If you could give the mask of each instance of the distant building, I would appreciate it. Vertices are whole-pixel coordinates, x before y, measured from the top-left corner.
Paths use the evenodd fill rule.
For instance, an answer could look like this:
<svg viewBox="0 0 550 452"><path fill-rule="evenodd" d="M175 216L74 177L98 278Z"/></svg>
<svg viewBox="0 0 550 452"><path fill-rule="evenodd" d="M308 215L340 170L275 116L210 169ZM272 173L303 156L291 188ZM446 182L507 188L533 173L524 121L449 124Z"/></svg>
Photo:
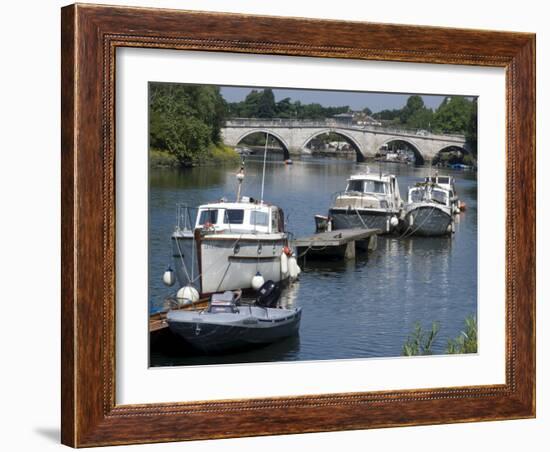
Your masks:
<svg viewBox="0 0 550 452"><path fill-rule="evenodd" d="M334 115L331 117L334 119L338 122L341 123L348 125L352 125L353 123L354 117L354 113L350 112L348 113L342 113Z"/></svg>
<svg viewBox="0 0 550 452"><path fill-rule="evenodd" d="M368 126L379 126L383 124L381 122L373 118L364 112L361 111L357 112L350 112L337 114L332 116L333 119L339 123L347 125Z"/></svg>
<svg viewBox="0 0 550 452"><path fill-rule="evenodd" d="M382 125L381 122L373 118L366 113L364 112L354 112L354 114L353 123L359 126L378 126Z"/></svg>

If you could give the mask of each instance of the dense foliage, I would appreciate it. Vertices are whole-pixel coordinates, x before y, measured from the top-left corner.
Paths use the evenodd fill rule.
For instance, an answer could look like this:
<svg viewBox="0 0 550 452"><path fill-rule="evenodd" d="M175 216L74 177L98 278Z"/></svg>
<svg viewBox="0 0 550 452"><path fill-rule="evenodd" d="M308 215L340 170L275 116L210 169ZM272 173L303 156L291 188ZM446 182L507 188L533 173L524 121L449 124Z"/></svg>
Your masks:
<svg viewBox="0 0 550 452"><path fill-rule="evenodd" d="M387 121L412 128L417 128L431 130L435 132L458 133L468 133L473 136L477 127L477 99L470 100L469 98L462 96L447 96L435 111L426 107L421 96L413 95L408 98L406 105L401 109L387 110L383 110L372 115L376 119Z"/></svg>
<svg viewBox="0 0 550 452"><path fill-rule="evenodd" d="M166 152L178 159L180 164L192 164L205 155L211 146L220 142L220 130L225 119L226 104L217 87L160 83L150 83L149 95L150 115L149 119L150 127L149 132L150 148Z"/></svg>
<svg viewBox="0 0 550 452"><path fill-rule="evenodd" d="M321 119L328 118L336 114L350 111L349 106L333 107L324 107L319 103L303 104L299 101L293 101L288 97L276 102L273 92L269 87L260 91L254 89L246 96L245 100L238 102L228 103L228 116L232 117L255 118L283 118L287 119L291 118L302 119Z"/></svg>

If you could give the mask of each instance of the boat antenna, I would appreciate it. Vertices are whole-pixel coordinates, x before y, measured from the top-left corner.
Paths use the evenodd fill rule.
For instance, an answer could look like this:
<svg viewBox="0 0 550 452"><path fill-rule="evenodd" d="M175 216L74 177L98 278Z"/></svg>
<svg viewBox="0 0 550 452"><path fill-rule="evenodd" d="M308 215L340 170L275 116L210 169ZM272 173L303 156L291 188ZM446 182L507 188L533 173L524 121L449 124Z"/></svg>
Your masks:
<svg viewBox="0 0 550 452"><path fill-rule="evenodd" d="M269 136L267 132L266 133L266 139L264 149L263 169L262 178L261 193L260 200L260 204L263 204L264 189L265 181L266 158L267 152L268 138Z"/></svg>
<svg viewBox="0 0 550 452"><path fill-rule="evenodd" d="M241 198L241 193L242 185L244 178L244 160L243 160L239 171L236 176L238 182L237 193L237 197L236 202L239 202Z"/></svg>

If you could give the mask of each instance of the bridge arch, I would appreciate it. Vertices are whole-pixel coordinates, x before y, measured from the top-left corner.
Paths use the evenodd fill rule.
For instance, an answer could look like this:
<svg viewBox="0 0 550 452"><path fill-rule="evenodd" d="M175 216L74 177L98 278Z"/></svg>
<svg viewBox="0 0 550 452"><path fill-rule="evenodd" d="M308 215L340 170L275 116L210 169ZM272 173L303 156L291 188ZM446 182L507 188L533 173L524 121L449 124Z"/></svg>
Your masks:
<svg viewBox="0 0 550 452"><path fill-rule="evenodd" d="M361 147L357 140L351 135L339 129L325 129L317 131L309 136L303 143L301 147L302 149L306 147L309 142L316 137L324 134L331 133L338 135L346 139L354 150L355 149L357 162L364 162L365 158Z"/></svg>
<svg viewBox="0 0 550 452"><path fill-rule="evenodd" d="M422 166L425 162L424 156L420 150L419 146L411 140L401 137L391 137L382 143L381 147L387 146L391 143L395 143L402 142L406 143L411 149L414 153L415 157L415 163Z"/></svg>
<svg viewBox="0 0 550 452"><path fill-rule="evenodd" d="M454 150L452 149L458 150L464 154L470 154L471 152L464 146L463 146L456 144L447 144L442 147L442 148L438 150L436 154L440 154L441 152L449 150Z"/></svg>
<svg viewBox="0 0 550 452"><path fill-rule="evenodd" d="M471 155L471 151L464 146L457 144L447 144L442 147L438 150L434 156L434 162L437 163L442 159L442 154L448 152L457 151L461 153L461 156L456 156L456 155L449 160L449 158L446 159L448 163L462 163L465 155Z"/></svg>
<svg viewBox="0 0 550 452"><path fill-rule="evenodd" d="M289 145L281 136L271 130L265 129L253 129L248 131L244 133L237 139L235 144L237 145L248 136L257 133L267 134L267 135L272 137L282 146L284 156L284 160L290 159Z"/></svg>

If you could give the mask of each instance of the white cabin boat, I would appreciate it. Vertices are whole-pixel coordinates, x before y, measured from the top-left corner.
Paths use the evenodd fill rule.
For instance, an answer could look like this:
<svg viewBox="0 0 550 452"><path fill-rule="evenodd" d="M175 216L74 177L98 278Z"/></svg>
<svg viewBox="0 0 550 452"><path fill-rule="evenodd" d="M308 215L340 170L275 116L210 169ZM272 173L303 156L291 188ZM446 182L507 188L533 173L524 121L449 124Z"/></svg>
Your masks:
<svg viewBox="0 0 550 452"><path fill-rule="evenodd" d="M454 177L450 176L444 176L437 175L433 176L428 176L424 178L424 182L432 184L436 186L440 189L445 190L448 192L449 201L452 207L452 213L456 214L460 212L460 204L455 185L455 181Z"/></svg>
<svg viewBox="0 0 550 452"><path fill-rule="evenodd" d="M188 208L181 208L179 224L172 235L173 254L177 279L181 287L191 285L204 295L222 291L253 288L259 282L253 283L253 278L260 275L263 280L282 281L290 277L289 260L288 236L284 229L284 215L282 210L276 206L260 202L248 197L241 197L237 202L220 201L199 206L194 225L189 224L192 217Z"/></svg>
<svg viewBox="0 0 550 452"><path fill-rule="evenodd" d="M332 222L332 229L367 228L381 229L385 233L393 232L399 223L403 207L396 176L392 174L367 173L350 175L345 191L335 194L332 205L329 210L329 216Z"/></svg>
<svg viewBox="0 0 550 452"><path fill-rule="evenodd" d="M454 232L453 207L452 201L450 195L450 190L428 181L419 183L412 187L409 187L408 194L408 202L405 208L404 215L404 224L407 235L433 236L445 235Z"/></svg>

